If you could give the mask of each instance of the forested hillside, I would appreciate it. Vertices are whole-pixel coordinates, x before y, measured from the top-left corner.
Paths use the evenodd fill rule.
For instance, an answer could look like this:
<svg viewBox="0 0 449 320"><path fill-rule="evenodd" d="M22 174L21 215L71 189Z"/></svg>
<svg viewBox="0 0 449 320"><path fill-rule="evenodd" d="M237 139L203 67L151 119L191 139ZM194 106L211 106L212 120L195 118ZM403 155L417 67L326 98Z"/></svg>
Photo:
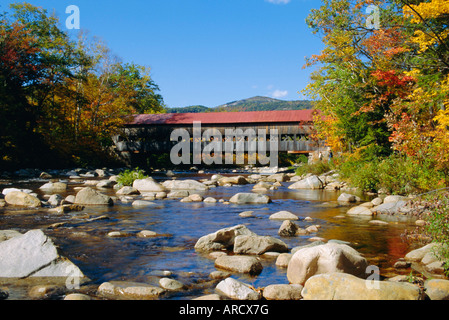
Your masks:
<svg viewBox="0 0 449 320"><path fill-rule="evenodd" d="M312 106L311 102L307 100L287 101L265 97L258 96L250 98L231 102L215 107L195 106L191 106L179 108L167 108L167 112L172 113L186 113L209 112L230 112L253 111L263 111L286 110L295 110L310 109Z"/></svg>

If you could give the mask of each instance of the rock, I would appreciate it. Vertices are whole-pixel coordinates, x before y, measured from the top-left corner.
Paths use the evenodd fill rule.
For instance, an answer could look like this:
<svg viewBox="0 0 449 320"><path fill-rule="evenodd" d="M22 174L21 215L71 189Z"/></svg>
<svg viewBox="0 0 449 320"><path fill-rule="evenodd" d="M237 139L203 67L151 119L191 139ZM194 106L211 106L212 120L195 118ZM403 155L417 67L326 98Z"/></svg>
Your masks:
<svg viewBox="0 0 449 320"><path fill-rule="evenodd" d="M292 254L290 253L281 253L277 258L275 264L277 266L281 268L287 268L288 266L288 264L292 256Z"/></svg>
<svg viewBox="0 0 449 320"><path fill-rule="evenodd" d="M112 198L97 191L89 187L85 187L80 190L77 194L75 198L75 204L86 205L107 205L112 206L113 202Z"/></svg>
<svg viewBox="0 0 449 320"><path fill-rule="evenodd" d="M272 185L266 182L262 181L258 182L258 183L254 185L253 190L258 191L256 190L261 191L265 191L271 188L272 186Z"/></svg>
<svg viewBox="0 0 449 320"><path fill-rule="evenodd" d="M85 294L77 293L72 293L65 296L64 300L73 300L77 301L86 300L91 300L93 299L89 296Z"/></svg>
<svg viewBox="0 0 449 320"><path fill-rule="evenodd" d="M338 197L337 201L340 202L346 202L351 203L356 202L356 197L353 195L345 193L343 193Z"/></svg>
<svg viewBox="0 0 449 320"><path fill-rule="evenodd" d="M251 288L246 284L235 279L229 277L221 281L217 286L215 290L220 294L224 295L229 298L236 300L259 300L261 297L260 293L256 291Z"/></svg>
<svg viewBox="0 0 449 320"><path fill-rule="evenodd" d="M118 195L132 195L141 193L135 188L130 186L124 186L115 193Z"/></svg>
<svg viewBox="0 0 449 320"><path fill-rule="evenodd" d="M420 226L421 226L421 227L426 225L428 223L424 220L419 219L415 221L415 225Z"/></svg>
<svg viewBox="0 0 449 320"><path fill-rule="evenodd" d="M201 195L197 194L190 194L188 197L191 201L196 202L201 202L203 201L203 197Z"/></svg>
<svg viewBox="0 0 449 320"><path fill-rule="evenodd" d="M176 291L183 290L185 287L185 285L179 281L169 278L161 278L159 281L159 285L164 289L172 291Z"/></svg>
<svg viewBox="0 0 449 320"><path fill-rule="evenodd" d="M238 185L243 185L248 184L248 182L246 178L242 176L235 176L231 177L223 177L219 179L218 180L218 184L221 186L223 186L227 184Z"/></svg>
<svg viewBox="0 0 449 320"><path fill-rule="evenodd" d="M265 195L253 193L238 193L231 197L232 198L228 202L239 204L253 203L262 204L266 204L271 202L271 198Z"/></svg>
<svg viewBox="0 0 449 320"><path fill-rule="evenodd" d="M155 203L150 201L140 200L136 200L132 202L132 206L134 207L143 208L141 207L146 207L150 206L155 205Z"/></svg>
<svg viewBox="0 0 449 320"><path fill-rule="evenodd" d="M263 297L268 300L301 300L302 298L301 292L304 287L300 285L280 284L273 284L275 285L270 285L264 288L263 293Z"/></svg>
<svg viewBox="0 0 449 320"><path fill-rule="evenodd" d="M206 197L203 201L203 202L208 203L216 203L217 201L215 198L211 197Z"/></svg>
<svg viewBox="0 0 449 320"><path fill-rule="evenodd" d="M308 227L304 230L308 233L314 233L318 232L319 227L316 226L318 225L313 225Z"/></svg>
<svg viewBox="0 0 449 320"><path fill-rule="evenodd" d="M299 220L299 217L288 211L280 211L271 215L270 215L269 219L274 220Z"/></svg>
<svg viewBox="0 0 449 320"><path fill-rule="evenodd" d="M100 285L98 289L98 293L107 297L110 297L122 299L129 299L136 300L151 299L156 298L162 295L166 290L162 288L142 283L122 281L111 281L109 282L105 282Z"/></svg>
<svg viewBox="0 0 449 320"><path fill-rule="evenodd" d="M0 288L0 300L4 300L8 298L9 297L9 293L6 289Z"/></svg>
<svg viewBox="0 0 449 320"><path fill-rule="evenodd" d="M205 184L195 180L186 179L188 180L169 180L162 183L162 185L166 188L170 190L193 190L204 191L208 190L208 186L205 185Z"/></svg>
<svg viewBox="0 0 449 320"><path fill-rule="evenodd" d="M441 279L431 279L426 281L425 281L424 285L425 291L428 297L432 300L449 300L449 280Z"/></svg>
<svg viewBox="0 0 449 320"><path fill-rule="evenodd" d="M377 206L383 203L383 202L382 198L378 197L374 198L372 201L371 199L371 203L375 206Z"/></svg>
<svg viewBox="0 0 449 320"><path fill-rule="evenodd" d="M285 182L290 181L290 177L284 173L279 173L271 175L266 178L266 181L273 182Z"/></svg>
<svg viewBox="0 0 449 320"><path fill-rule="evenodd" d="M299 228L295 223L290 220L284 220L278 231L278 233L280 236L289 237L295 236Z"/></svg>
<svg viewBox="0 0 449 320"><path fill-rule="evenodd" d="M68 196L64 199L65 204L66 203L74 204L76 199L77 198L73 195L70 195Z"/></svg>
<svg viewBox="0 0 449 320"><path fill-rule="evenodd" d="M401 282L381 281L364 280L350 274L342 273L327 273L313 276L306 281L302 293L304 300L422 300L423 296L419 287L413 284Z"/></svg>
<svg viewBox="0 0 449 320"><path fill-rule="evenodd" d="M421 262L421 261L428 253L432 253L436 248L435 247L439 245L436 243L430 243L420 248L413 250L409 252L405 255L405 259L409 261L416 262Z"/></svg>
<svg viewBox="0 0 449 320"><path fill-rule="evenodd" d="M349 215L355 215L372 216L373 214L373 212L368 208L364 206L355 206L348 210L347 213Z"/></svg>
<svg viewBox="0 0 449 320"><path fill-rule="evenodd" d="M136 189L141 193L146 192L161 192L165 191L165 190L164 186L157 182L152 178L147 178L143 179L138 179L133 182L133 186L132 187Z"/></svg>
<svg viewBox="0 0 449 320"><path fill-rule="evenodd" d="M75 275L80 278L84 277L80 269L67 259L59 255L57 249L50 238L45 235L40 229L29 231L23 235L17 236L5 241L0 242L0 277L11 278L40 277L67 277Z"/></svg>
<svg viewBox="0 0 449 320"><path fill-rule="evenodd" d="M215 267L223 269L228 271L240 273L246 273L252 275L256 275L260 274L263 268L259 260L255 257L250 256L234 255L229 256L227 255L220 255L215 261Z"/></svg>
<svg viewBox="0 0 449 320"><path fill-rule="evenodd" d="M54 194L50 196L50 198L46 201L52 206L56 206L60 205L63 200L62 196L61 196L58 194Z"/></svg>
<svg viewBox="0 0 449 320"><path fill-rule="evenodd" d="M240 215L238 216L243 217L251 217L254 215L251 215L255 212L253 211L245 211L238 214Z"/></svg>
<svg viewBox="0 0 449 320"><path fill-rule="evenodd" d="M153 231L147 230L143 230L138 233L137 234L138 237L144 238L153 237L157 236L157 233Z"/></svg>
<svg viewBox="0 0 449 320"><path fill-rule="evenodd" d="M187 197L189 196L189 192L186 190L174 190L176 191L172 191L167 194L167 198L182 198Z"/></svg>
<svg viewBox="0 0 449 320"><path fill-rule="evenodd" d="M245 226L243 225L238 225L232 227L221 229L215 232L202 237L196 242L195 246L195 250L200 251L216 251L229 249L234 246L234 241L236 236L243 235L256 235Z"/></svg>
<svg viewBox="0 0 449 320"><path fill-rule="evenodd" d="M203 300L210 301L217 300L221 300L221 296L217 294L207 294L209 295L205 295L194 298L191 300Z"/></svg>
<svg viewBox="0 0 449 320"><path fill-rule="evenodd" d="M400 200L402 201L384 203L380 205L374 207L370 210L378 214L382 214L393 215L399 213L401 208L405 206L408 202Z"/></svg>
<svg viewBox="0 0 449 320"><path fill-rule="evenodd" d="M389 223L385 221L379 220L371 220L367 223L374 225L388 225Z"/></svg>
<svg viewBox="0 0 449 320"><path fill-rule="evenodd" d="M318 176L314 175L299 181L292 184L287 188L292 189L322 189L324 186L323 182L320 180Z"/></svg>
<svg viewBox="0 0 449 320"><path fill-rule="evenodd" d="M61 182L57 182L53 183L52 181L41 186L39 189L48 192L65 192L67 188L67 184Z"/></svg>
<svg viewBox="0 0 449 320"><path fill-rule="evenodd" d="M109 180L102 180L96 184L96 187L99 188L113 188L116 183L115 181Z"/></svg>
<svg viewBox="0 0 449 320"><path fill-rule="evenodd" d="M34 196L24 192L20 191L14 191L7 193L5 196L5 202L9 205L25 207L41 207L42 205L40 200Z"/></svg>
<svg viewBox="0 0 449 320"><path fill-rule="evenodd" d="M221 280L231 276L231 274L227 272L221 271L214 271L209 274L209 278L216 280Z"/></svg>
<svg viewBox="0 0 449 320"><path fill-rule="evenodd" d="M28 294L31 298L36 299L54 299L59 298L65 294L66 290L66 288L62 286L54 285L36 285L38 286L34 286L29 290Z"/></svg>
<svg viewBox="0 0 449 320"><path fill-rule="evenodd" d="M269 251L278 252L284 252L288 251L288 246L282 241L276 238L269 236L260 236L253 234L255 235L239 235L235 237L234 243L234 247L233 251L237 254L253 254L260 255L264 253Z"/></svg>
<svg viewBox="0 0 449 320"><path fill-rule="evenodd" d="M290 283L299 284L303 285L310 277L317 274L337 272L347 273L358 276L365 276L365 271L368 264L366 259L361 256L359 252L347 245L334 243L328 243L326 244L318 245L301 249L295 252L290 261L287 270L287 277Z"/></svg>
<svg viewBox="0 0 449 320"><path fill-rule="evenodd" d="M406 201L407 199L408 198L403 196L397 195L388 195L390 196L386 196L383 200L383 203L395 203L399 201Z"/></svg>

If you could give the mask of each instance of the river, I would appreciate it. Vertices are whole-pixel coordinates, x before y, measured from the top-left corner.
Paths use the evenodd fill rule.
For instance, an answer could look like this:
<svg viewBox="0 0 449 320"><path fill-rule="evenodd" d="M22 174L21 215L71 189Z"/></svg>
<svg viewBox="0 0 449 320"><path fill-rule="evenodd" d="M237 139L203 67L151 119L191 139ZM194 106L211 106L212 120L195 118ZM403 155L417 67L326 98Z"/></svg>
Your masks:
<svg viewBox="0 0 449 320"><path fill-rule="evenodd" d="M374 225L369 223L370 218L345 215L350 206L339 206L336 201L340 192L321 190L293 190L286 188L292 183L284 182L280 188L264 193L271 197L273 202L265 205L246 205L194 202L181 202L177 199L154 200L155 206L135 209L131 204L118 201L111 207L86 207L82 212L55 214L44 208L36 210L21 210L10 207L0 209L0 230L13 229L23 233L31 229L41 228L60 247L62 254L76 264L90 280L89 284L93 289L105 281L122 280L157 284L161 271L170 271L174 278L193 284L191 289L169 295L161 299L189 299L213 292L214 285L208 285L208 274L215 270L214 261L205 254L195 252L194 245L200 237L226 227L242 224L259 235L281 238L291 248L308 244L312 236L347 241L368 259L369 263L379 267L383 276L401 274L391 266L408 252L410 246L400 237L405 229L414 229L413 221L400 221L390 220L387 225ZM256 287L263 287L270 284L288 283L285 269L276 267L274 258L261 257L263 272L255 277L236 274L232 276ZM282 221L270 220L268 216L282 210L289 211L301 218L296 223L303 228L312 225L320 225L319 232L304 236L280 237L277 233ZM253 184L211 188L202 195L226 200L238 192L251 192ZM46 180L13 180L0 183L0 190L6 187L28 188L36 191ZM26 299L26 290L11 284L10 299ZM195 179L210 178L211 174L178 174L178 179ZM160 236L148 238L140 238L134 235L142 230L153 230ZM111 231L127 232L129 236L114 238L106 236ZM70 184L63 196L77 193L73 188L80 185ZM253 216L244 218L238 215L244 211L254 211ZM89 222L86 218L93 218L105 215L109 218ZM67 223L57 228L48 228L52 223ZM116 193L111 189L101 191L112 196ZM304 221L305 216L313 218L313 222ZM167 180L166 176L153 178ZM365 200L371 200L366 196L360 195ZM41 198L45 194L38 192Z"/></svg>

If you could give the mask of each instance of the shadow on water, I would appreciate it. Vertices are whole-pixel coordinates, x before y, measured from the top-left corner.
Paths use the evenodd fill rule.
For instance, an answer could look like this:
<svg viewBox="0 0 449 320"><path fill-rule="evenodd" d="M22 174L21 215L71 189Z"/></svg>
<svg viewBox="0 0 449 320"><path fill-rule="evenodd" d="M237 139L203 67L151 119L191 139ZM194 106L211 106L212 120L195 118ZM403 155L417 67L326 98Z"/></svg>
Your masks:
<svg viewBox="0 0 449 320"><path fill-rule="evenodd" d="M347 241L374 263L378 263L381 268L388 268L396 260L406 254L408 247L400 238L405 229L411 226L406 222L391 222L387 225L373 225L365 218L349 216L345 214L349 207L338 205L336 201L340 193L321 190L291 190L287 188L290 183L284 183L280 189L266 192L273 199L273 203L261 205L247 204L243 205L216 203L183 203L176 199L154 200L155 206L143 208L133 208L131 204L118 201L111 207L88 207L82 212L63 214L50 213L48 209L32 210L21 210L1 209L0 214L0 229L15 229L21 232L25 232L31 229L42 228L62 250L62 254L70 259L96 284L112 280L121 280L147 282L155 281L154 274L163 270L170 270L174 274L207 279L210 272L215 271L214 261L206 255L195 252L194 245L200 237L226 227L243 224L256 234L273 236L279 238L278 231L282 221L270 220L269 215L282 210L290 211L301 219L295 222L303 229L312 224L321 226L318 232L307 236L285 237L280 238L291 248L310 243L309 239L314 236ZM260 258L264 268L261 274L256 277L252 277L236 274L235 278L240 278L256 287L260 287L276 283L287 283L286 270L275 266L275 258ZM240 186L212 188L202 195L227 200L237 192L251 192L253 184ZM136 234L143 230L151 230L157 233L157 237L141 238ZM123 237L113 238L106 235L112 231L120 231L127 235ZM244 211L254 211L253 217L243 218L238 214ZM36 182L31 185L21 185L17 187L37 189L42 183ZM75 194L74 185L61 195ZM64 223L57 228L48 228L52 223ZM182 299L188 297L180 294L171 298ZM313 222L304 221L305 216L313 218ZM112 189L101 191L113 195ZM107 215L107 219L91 219Z"/></svg>

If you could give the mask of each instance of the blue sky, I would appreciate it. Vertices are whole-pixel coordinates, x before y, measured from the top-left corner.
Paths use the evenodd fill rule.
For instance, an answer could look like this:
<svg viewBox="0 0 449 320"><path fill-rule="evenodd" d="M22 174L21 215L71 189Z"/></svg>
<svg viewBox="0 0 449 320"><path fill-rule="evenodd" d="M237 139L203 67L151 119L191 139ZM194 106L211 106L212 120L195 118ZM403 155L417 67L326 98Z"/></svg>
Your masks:
<svg viewBox="0 0 449 320"><path fill-rule="evenodd" d="M305 19L312 8L319 8L320 0L129 0L125 1L87 0L27 0L31 4L48 9L50 13L54 11L64 25L69 14L65 13L67 5L77 5L80 10L80 28L89 31L90 35L100 37L112 51L125 62L132 62L151 67L151 76L159 86L167 107L180 107L192 105L203 105L212 107L232 101L259 95L288 100L295 100L307 98L299 93L308 83L311 69L302 69L306 57L318 53L322 47L321 40L305 25ZM3 9L12 1L0 0ZM70 30L71 35L78 31Z"/></svg>

